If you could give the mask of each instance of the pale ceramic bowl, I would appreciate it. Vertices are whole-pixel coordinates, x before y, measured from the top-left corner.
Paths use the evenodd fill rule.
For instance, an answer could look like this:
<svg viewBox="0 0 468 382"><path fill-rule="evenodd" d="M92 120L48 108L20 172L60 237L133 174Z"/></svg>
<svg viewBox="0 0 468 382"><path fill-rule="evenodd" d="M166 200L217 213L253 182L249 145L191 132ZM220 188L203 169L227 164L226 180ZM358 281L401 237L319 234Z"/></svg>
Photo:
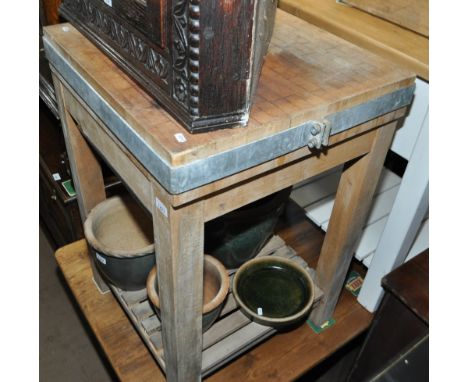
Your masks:
<svg viewBox="0 0 468 382"><path fill-rule="evenodd" d="M202 329L204 333L213 324L220 314L225 299L229 291L229 285L230 283L228 274L225 268L220 261L209 255L204 255L203 288ZM158 287L157 280L157 268L153 267L148 276L146 285L147 287L147 293L150 300L155 308L157 314L160 318L160 303L159 296L157 291Z"/></svg>

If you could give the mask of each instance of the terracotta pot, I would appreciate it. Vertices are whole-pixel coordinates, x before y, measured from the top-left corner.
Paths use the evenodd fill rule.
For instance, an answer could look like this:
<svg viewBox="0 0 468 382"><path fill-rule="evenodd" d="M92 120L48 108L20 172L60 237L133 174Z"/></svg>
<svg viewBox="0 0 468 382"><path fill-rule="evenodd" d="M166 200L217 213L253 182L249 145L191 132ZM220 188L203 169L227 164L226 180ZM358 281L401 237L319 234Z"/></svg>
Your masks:
<svg viewBox="0 0 468 382"><path fill-rule="evenodd" d="M125 290L137 290L145 287L148 273L155 264L155 253L153 227L151 218L141 206L131 197L116 196L106 200L95 207L88 216L84 225L85 236L89 244L96 252L94 260L99 270L107 281Z"/></svg>
<svg viewBox="0 0 468 382"><path fill-rule="evenodd" d="M224 301L229 291L229 277L225 268L218 260L206 254L204 257L203 285L203 290L202 329L204 333L212 325L219 315L223 306ZM146 283L148 296L154 307L157 314L160 318L160 303L159 296L157 291L158 287L157 280L157 269L155 265L150 272Z"/></svg>

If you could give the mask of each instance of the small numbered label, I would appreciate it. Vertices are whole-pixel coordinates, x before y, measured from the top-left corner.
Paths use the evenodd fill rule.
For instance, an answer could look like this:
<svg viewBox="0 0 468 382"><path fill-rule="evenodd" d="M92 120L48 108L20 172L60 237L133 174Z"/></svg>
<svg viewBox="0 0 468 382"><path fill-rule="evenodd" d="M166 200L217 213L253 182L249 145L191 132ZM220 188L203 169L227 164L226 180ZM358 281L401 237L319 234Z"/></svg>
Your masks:
<svg viewBox="0 0 468 382"><path fill-rule="evenodd" d="M179 143L185 143L187 141L184 135L185 134L179 133L178 133L174 135L176 139Z"/></svg>
<svg viewBox="0 0 468 382"><path fill-rule="evenodd" d="M106 259L102 256L100 254L96 253L96 257L98 261L99 261L103 264L106 265Z"/></svg>
<svg viewBox="0 0 468 382"><path fill-rule="evenodd" d="M156 206L161 212L165 217L168 217L168 211L166 206L157 198L156 199Z"/></svg>

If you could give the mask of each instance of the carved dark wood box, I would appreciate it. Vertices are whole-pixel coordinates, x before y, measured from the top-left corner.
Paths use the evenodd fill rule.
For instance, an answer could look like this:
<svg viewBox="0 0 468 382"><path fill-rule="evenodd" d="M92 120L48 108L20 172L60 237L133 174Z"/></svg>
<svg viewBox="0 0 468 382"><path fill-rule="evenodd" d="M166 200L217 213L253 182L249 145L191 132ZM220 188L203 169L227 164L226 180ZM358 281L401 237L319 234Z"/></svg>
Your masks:
<svg viewBox="0 0 468 382"><path fill-rule="evenodd" d="M247 123L252 100L255 92L263 61L272 33L277 0L64 0L60 8L60 13L85 34L191 132L205 131Z"/></svg>

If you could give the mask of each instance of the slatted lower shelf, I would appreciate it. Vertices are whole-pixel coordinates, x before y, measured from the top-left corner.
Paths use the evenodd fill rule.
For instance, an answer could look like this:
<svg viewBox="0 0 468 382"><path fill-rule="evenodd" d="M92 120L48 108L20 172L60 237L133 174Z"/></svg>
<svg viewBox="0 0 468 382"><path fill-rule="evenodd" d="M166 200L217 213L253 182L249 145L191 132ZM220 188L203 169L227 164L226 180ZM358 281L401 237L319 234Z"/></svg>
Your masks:
<svg viewBox="0 0 468 382"><path fill-rule="evenodd" d="M219 318L203 335L202 370L202 376L204 377L213 372L237 356L276 333L276 329L253 322L239 310L233 295L230 290ZM164 356L162 340L162 326L147 297L146 289L135 291L124 291L114 286L111 286L112 291L139 333L142 339L163 370L165 370ZM306 262L278 236L273 236L256 257L273 255L289 258L308 270L314 280L315 278L314 269L309 268ZM324 293L315 285L315 291L314 306L322 297ZM236 270L230 270L231 283Z"/></svg>

